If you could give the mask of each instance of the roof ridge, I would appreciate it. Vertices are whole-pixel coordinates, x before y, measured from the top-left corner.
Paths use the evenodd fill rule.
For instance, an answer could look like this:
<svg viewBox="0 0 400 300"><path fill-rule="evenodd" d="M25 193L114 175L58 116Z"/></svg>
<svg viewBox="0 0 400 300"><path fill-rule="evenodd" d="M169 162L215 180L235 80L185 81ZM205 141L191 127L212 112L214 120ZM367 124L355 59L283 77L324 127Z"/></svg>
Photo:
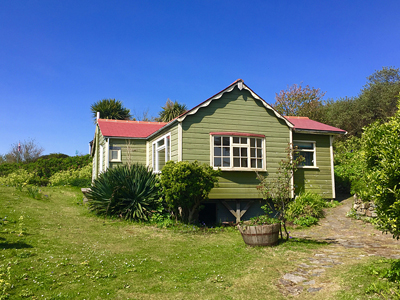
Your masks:
<svg viewBox="0 0 400 300"><path fill-rule="evenodd" d="M169 122L162 122L144 121L128 120L124 120L108 119L99 119L99 121L111 122L118 123L127 123L144 124L164 124L164 125L168 123Z"/></svg>

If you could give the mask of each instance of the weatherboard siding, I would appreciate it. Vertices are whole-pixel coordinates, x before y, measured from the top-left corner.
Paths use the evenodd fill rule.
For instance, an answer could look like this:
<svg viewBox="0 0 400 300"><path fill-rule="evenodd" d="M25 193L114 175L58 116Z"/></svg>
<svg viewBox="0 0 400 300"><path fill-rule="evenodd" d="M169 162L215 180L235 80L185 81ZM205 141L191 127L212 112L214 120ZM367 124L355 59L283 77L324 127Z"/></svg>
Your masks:
<svg viewBox="0 0 400 300"><path fill-rule="evenodd" d="M178 124L176 121L176 123L160 131L160 132L153 136L149 140L149 166L152 167L153 161L152 163L153 157L152 148L153 142L154 142L163 136L169 133L171 134L171 160L177 162L178 160Z"/></svg>
<svg viewBox="0 0 400 300"><path fill-rule="evenodd" d="M114 168L122 164L126 164L131 165L137 163L142 164L146 164L146 139L120 139L110 138L109 143L110 150L114 148L115 149L121 149L121 162L109 162L109 167Z"/></svg>
<svg viewBox="0 0 400 300"><path fill-rule="evenodd" d="M235 88L232 92L226 93L219 99L214 100L206 107L200 108L195 115L189 115L183 120L182 127L182 160L187 161L198 161L202 163L210 164L210 153L213 149L210 142L210 132L236 132L258 134L265 135L266 166L269 173L269 178L274 177L280 161L286 157L285 150L288 146L290 135L290 130L283 120L277 118L271 110L265 108L260 100L255 100L248 91ZM259 182L254 171L224 171L219 181L219 186L213 189L210 194L210 199L241 199L262 198L259 192L256 188Z"/></svg>
<svg viewBox="0 0 400 300"><path fill-rule="evenodd" d="M330 135L323 135L305 134L293 133L293 140L316 141L316 168L308 169L310 168L300 168L296 171L294 179L296 194L303 190L319 194L324 198L329 199L333 198L332 189L331 164L330 141Z"/></svg>

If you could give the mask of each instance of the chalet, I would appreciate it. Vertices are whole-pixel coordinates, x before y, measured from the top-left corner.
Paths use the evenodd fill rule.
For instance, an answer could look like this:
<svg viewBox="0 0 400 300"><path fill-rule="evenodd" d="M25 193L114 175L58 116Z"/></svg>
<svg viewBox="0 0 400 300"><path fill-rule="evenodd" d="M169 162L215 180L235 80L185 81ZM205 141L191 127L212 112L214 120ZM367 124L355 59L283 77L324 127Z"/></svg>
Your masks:
<svg viewBox="0 0 400 300"><path fill-rule="evenodd" d="M154 172L160 172L167 161L198 161L223 170L218 186L211 191L208 202L204 204L204 208L200 213L200 219L220 222L247 219L260 213L261 196L256 187L259 183L256 177L256 171L273 178L281 160L286 158L286 149L290 143L298 147L305 160L296 173L293 183L297 191L302 190L315 192L327 199L335 199L335 190L332 143L334 135L347 134L343 130L302 117L284 117L253 91L239 79L220 92L168 123L98 119L91 152L93 159L93 179L107 169L122 164L142 163L152 168Z"/></svg>

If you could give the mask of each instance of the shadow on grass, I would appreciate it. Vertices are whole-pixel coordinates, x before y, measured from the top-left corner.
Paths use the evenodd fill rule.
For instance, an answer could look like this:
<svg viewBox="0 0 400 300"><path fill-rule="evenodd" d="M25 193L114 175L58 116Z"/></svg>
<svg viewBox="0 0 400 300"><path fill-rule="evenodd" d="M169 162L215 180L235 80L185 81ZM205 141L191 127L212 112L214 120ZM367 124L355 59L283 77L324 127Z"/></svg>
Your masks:
<svg viewBox="0 0 400 300"><path fill-rule="evenodd" d="M7 243L9 242L0 242L0 249L21 249L28 248L32 248L34 247L30 245L23 242ZM2 240L4 240L3 238Z"/></svg>
<svg viewBox="0 0 400 300"><path fill-rule="evenodd" d="M297 238L293 237L288 240L284 239L279 239L279 244L284 244L288 242L293 243L309 245L328 245L336 242L337 241L328 239L324 240L317 240L305 238Z"/></svg>

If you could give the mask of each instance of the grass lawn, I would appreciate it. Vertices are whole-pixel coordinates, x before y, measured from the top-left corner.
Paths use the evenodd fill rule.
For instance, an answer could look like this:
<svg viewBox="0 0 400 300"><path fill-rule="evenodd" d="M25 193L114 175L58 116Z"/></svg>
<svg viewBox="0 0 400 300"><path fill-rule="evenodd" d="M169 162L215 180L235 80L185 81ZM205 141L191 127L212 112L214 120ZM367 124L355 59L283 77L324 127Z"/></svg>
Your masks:
<svg viewBox="0 0 400 300"><path fill-rule="evenodd" d="M192 226L185 226L172 230L100 218L89 213L82 203L82 195L78 189L53 187L41 189L42 196L40 200L30 198L26 192L17 192L14 188L0 187L0 279L10 284L7 290L10 299L287 299L280 293L276 283L282 275L295 269L301 260L329 245L291 240L275 247L263 248L250 248L244 244L238 230L217 228L205 231ZM352 274L348 273L348 266L336 269L331 275L336 288L313 294L302 294L300 299L363 299L364 289L357 287L375 280L372 275L361 276L370 261L361 261L351 266ZM353 276L360 274L360 279L349 281L347 276Z"/></svg>

